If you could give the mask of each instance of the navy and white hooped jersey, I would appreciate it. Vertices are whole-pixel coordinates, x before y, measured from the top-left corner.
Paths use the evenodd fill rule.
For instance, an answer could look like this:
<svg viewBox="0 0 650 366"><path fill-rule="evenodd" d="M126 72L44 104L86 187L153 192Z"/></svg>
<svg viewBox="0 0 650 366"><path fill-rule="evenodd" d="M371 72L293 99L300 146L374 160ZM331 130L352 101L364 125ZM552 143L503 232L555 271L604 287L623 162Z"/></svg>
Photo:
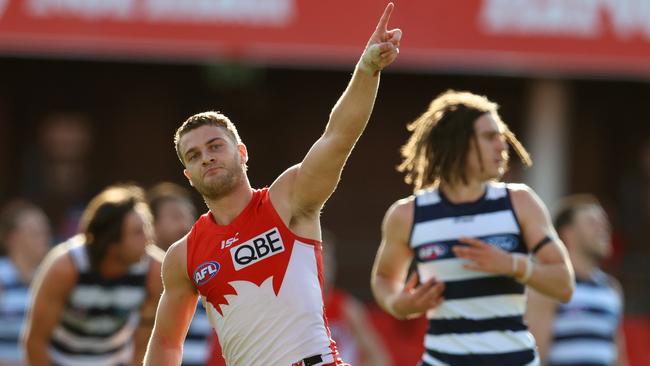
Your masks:
<svg viewBox="0 0 650 366"><path fill-rule="evenodd" d="M574 292L571 301L558 307L554 324L553 337L553 342L549 350L548 361L549 366L569 366L580 365L609 366L617 364L618 352L615 340L621 317L622 309L621 295L612 285L608 275L598 270L587 279L577 279Z"/></svg>
<svg viewBox="0 0 650 366"><path fill-rule="evenodd" d="M194 316L190 324L183 346L183 351L182 366L200 366L205 365L208 358L208 353L209 349L208 338L212 330L202 299L201 297L197 304Z"/></svg>
<svg viewBox="0 0 650 366"><path fill-rule="evenodd" d="M78 272L78 280L67 300L61 315L60 322L55 328L50 339L49 356L54 364L64 366L80 366L84 365L105 366L127 365L132 362L134 348L133 337L139 322L139 310L146 297L146 279L149 269L150 258L146 256L139 262L131 266L126 274L114 279L104 279L91 268L83 236L79 235L60 245L64 245Z"/></svg>
<svg viewBox="0 0 650 366"><path fill-rule="evenodd" d="M421 191L415 194L414 221L410 240L421 283L433 277L445 283L444 300L437 308L428 312L429 326L424 342L425 348L421 365L430 366L521 366L538 364L534 340L523 320L526 298L524 293L525 287L511 277L470 270L463 268L467 260L457 258L452 250L461 236L477 238L508 252L528 253L522 238L519 224L511 203L508 185L504 183L489 183L483 196L475 202L454 204L447 200L437 188Z"/></svg>
<svg viewBox="0 0 650 366"><path fill-rule="evenodd" d="M0 257L0 360L0 364L22 364L24 359L19 340L29 303L29 290L28 285L22 282L18 271L12 262L8 257Z"/></svg>

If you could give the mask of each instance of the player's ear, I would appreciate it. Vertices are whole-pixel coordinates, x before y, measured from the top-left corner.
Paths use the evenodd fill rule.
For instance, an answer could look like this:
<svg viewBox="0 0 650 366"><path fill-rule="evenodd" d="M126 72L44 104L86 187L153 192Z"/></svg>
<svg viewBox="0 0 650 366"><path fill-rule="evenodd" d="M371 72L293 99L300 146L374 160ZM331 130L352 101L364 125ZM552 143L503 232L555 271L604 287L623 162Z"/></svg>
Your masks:
<svg viewBox="0 0 650 366"><path fill-rule="evenodd" d="M195 186L194 185L187 169L184 169L183 172L184 175L188 180L191 186Z"/></svg>
<svg viewBox="0 0 650 366"><path fill-rule="evenodd" d="M241 144L238 144L238 148L240 156L241 162L245 164L248 162L248 154L246 146L243 143L239 143Z"/></svg>

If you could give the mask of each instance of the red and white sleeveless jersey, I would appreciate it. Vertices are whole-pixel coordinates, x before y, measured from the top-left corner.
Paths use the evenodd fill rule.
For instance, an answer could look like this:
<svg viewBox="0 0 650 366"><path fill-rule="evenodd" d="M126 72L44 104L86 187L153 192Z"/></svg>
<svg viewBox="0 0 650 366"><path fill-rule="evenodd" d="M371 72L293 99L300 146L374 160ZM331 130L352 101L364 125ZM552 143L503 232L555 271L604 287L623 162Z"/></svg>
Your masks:
<svg viewBox="0 0 650 366"><path fill-rule="evenodd" d="M329 332L323 310L321 242L298 237L287 228L271 203L268 188L254 191L252 200L232 223L224 226L216 224L210 212L202 215L192 229L187 240L187 266L188 274L204 300L211 324L217 332L224 357L228 365L243 366L289 366L311 356L322 355L325 360L339 364L338 352Z"/></svg>

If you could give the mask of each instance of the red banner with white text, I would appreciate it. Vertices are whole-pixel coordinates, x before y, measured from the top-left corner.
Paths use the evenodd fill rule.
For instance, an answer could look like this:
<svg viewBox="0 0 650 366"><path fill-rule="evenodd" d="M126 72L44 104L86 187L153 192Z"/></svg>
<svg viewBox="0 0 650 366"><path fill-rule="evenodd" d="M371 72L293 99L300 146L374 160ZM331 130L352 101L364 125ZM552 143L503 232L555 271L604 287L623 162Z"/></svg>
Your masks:
<svg viewBox="0 0 650 366"><path fill-rule="evenodd" d="M0 54L78 57L187 60L239 60L267 64L333 66L350 64L355 61L386 4L384 0L331 0L325 1L303 0L0 0ZM397 0L390 26L402 28L404 35L398 67L425 70L460 69L520 73L552 71L564 73L650 75L650 0Z"/></svg>

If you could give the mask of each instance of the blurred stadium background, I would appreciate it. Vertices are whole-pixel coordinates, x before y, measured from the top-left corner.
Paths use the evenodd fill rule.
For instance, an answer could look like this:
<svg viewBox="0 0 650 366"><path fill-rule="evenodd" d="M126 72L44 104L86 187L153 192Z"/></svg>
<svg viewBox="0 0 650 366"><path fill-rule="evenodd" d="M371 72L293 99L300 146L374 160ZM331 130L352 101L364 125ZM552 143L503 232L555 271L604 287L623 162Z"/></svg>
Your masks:
<svg viewBox="0 0 650 366"><path fill-rule="evenodd" d="M111 182L132 181L148 186L164 179L185 184L172 144L173 131L189 115L207 109L221 110L236 123L251 155L249 175L254 186L268 185L281 171L299 160L322 131L333 103L341 92L384 1L225 0L0 0L0 205L14 197L27 197L46 208L59 239L70 233L84 201ZM421 113L432 98L446 89L464 89L484 94L500 104L502 115L532 153L535 165L525 172L515 162L507 179L531 184L551 208L558 198L567 193L588 192L598 195L614 222L615 253L605 268L621 280L626 292L628 346L633 365L650 365L650 290L650 235L650 0L397 0L391 24L405 31L399 60L384 74L373 116L345 171L340 186L325 208L322 223L339 236L339 285L370 303L369 272L380 237L379 226L386 207L409 191L394 168L399 162L398 149L406 138L405 124ZM62 129L48 128L65 119Z"/></svg>

